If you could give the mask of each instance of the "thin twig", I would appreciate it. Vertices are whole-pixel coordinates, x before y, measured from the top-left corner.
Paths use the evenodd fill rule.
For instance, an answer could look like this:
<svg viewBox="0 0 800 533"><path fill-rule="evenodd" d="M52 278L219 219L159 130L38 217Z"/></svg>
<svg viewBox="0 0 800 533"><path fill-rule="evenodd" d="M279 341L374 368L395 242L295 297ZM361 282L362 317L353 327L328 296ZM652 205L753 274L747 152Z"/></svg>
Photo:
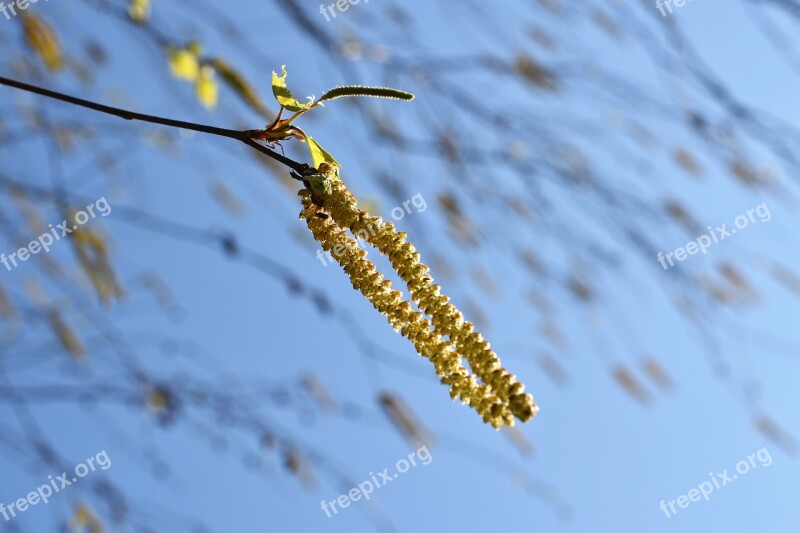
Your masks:
<svg viewBox="0 0 800 533"><path fill-rule="evenodd" d="M252 131L242 131L223 128L166 118L134 112L101 104L4 77L0 77L0 84L58 100L89 109L128 120L145 122L200 132L237 140L255 149L296 172L291 175L296 179L301 179L297 174L301 176L306 174L312 167L306 164L295 161L270 149L254 140L251 136Z"/></svg>

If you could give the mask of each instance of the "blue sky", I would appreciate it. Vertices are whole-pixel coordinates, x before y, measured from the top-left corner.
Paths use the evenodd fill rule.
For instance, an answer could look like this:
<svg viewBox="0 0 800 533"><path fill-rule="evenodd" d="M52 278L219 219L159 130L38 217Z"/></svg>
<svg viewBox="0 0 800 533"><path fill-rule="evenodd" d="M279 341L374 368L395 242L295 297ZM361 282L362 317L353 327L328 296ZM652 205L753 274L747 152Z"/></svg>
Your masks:
<svg viewBox="0 0 800 533"><path fill-rule="evenodd" d="M146 412L126 406L44 402L31 406L39 425L68 461L64 470L105 449L113 466L86 479L112 482L130 496L136 512L171 532L201 521L211 531L260 532L375 531L379 512L400 532L797 531L800 519L790 504L800 478L798 460L754 430L751 398L791 433L798 434L797 358L752 333L756 328L797 343L797 299L757 272L759 257L771 257L791 266L798 261L793 175L756 148L791 193L778 195L736 186L711 162L704 181L689 180L661 153L636 159L636 171L598 145L593 153L606 173L638 195L675 195L691 206L702 225L720 225L766 201L773 217L667 272L629 248L616 248L623 266L592 280L603 294L600 304L588 307L562 293L552 295L567 342L560 352L542 340L537 316L522 296L529 288L526 272L499 247L468 250L449 238L436 196L452 175L430 157L392 154L390 147L374 147L352 107L332 101L320 116L302 123L343 164L345 181L360 198L372 200L385 218L398 203L377 184L375 170L386 162L403 175L404 198L422 194L429 207L396 223L426 256L444 255L458 275L444 286L460 306L476 300L491 324L486 337L541 405L540 415L520 429L535 447L533 456L521 457L507 437L484 426L470 409L452 403L432 371L351 286L339 268L320 266L293 193L235 142L196 134L177 137L176 157L155 149L138 124L114 133L106 145L130 150L112 172L82 174L82 153L66 161L72 199L109 198L113 213L99 222L113 237L113 258L128 285L144 270L159 272L186 313L178 320L168 320L142 292L108 312L147 369L177 383L211 383L230 391L294 385L307 371L318 377L349 416L329 416L283 407L272 400L247 405L276 431L324 455L327 465L347 473L348 482L334 479L326 469L314 467L317 486L308 490L284 470L274 449L259 449L256 435L235 430L203 408L187 409L172 426L160 428ZM682 79L666 77L654 62L662 39L653 31L651 48L630 38L620 44L587 27L579 14L595 4L581 1L568 9L574 17L555 20L519 1L500 6L411 0L401 5L415 19L403 57L454 57L487 52L506 54L525 44L525 28L534 22L550 29L565 43L565 57L546 60L574 67L591 65L641 84L675 107L700 101ZM95 88L85 89L70 75L45 84L149 113L229 127L259 128L262 122L223 91L220 109L206 112L193 99L190 86L171 79L158 50L129 28L79 4L34 5L63 32L63 44L78 49L89 37L104 44L112 55ZM299 37L272 3L236 0L219 6L257 48L244 55L236 43L213 30L216 18L200 8L194 15L174 0L155 0L154 19L165 31L202 40L205 50L236 62L267 98L270 70L289 65L289 85L305 96L342 83L381 83L376 69L354 68L364 79L347 79L314 45ZM751 24L751 14L740 4L697 0L669 16L682 27L704 60L740 99L800 127L800 108L795 104L798 79ZM277 260L346 309L376 347L373 361L333 321L321 317L307 300L288 294L282 283L207 246L169 238L114 215L133 206L195 228L234 231L240 244ZM725 259L749 271L760 294L759 305L734 312L719 307L719 351L735 372L727 382L715 375L699 329L674 310L677 277ZM434 436L430 464L417 466L374 493L370 504L357 502L330 519L320 508L320 500L331 500L417 450L383 416L376 399L385 389L399 393ZM10 372L17 386L93 380L111 385L124 378L112 349L103 344L78 368L34 325L43 342L26 345L38 363L29 371ZM326 23L313 2L300 7L312 21L341 36L356 31L372 42L397 42L399 32L383 22L391 3L371 0ZM669 395L651 387L652 400L642 407L611 380L614 363L637 364L642 354L653 354L677 384ZM772 459L667 519L659 507L764 448ZM586 70L569 68L563 104L612 133L612 106L590 89ZM32 459L28 462L4 455L0 463L0 501L8 503L34 489L56 472ZM46 506L32 507L13 522L24 531L50 531L65 519L76 501L92 501L92 494L71 487ZM424 115L436 124L440 102L405 73L397 73L396 85L414 84L414 103L380 102L374 108L408 127ZM33 142L16 151L0 146L1 168L23 182L47 184L49 165ZM51 114L119 128L121 122L0 88L2 115L10 114L10 102L30 102ZM697 145L675 121L642 118L664 147ZM239 220L224 213L207 192L218 179L247 204ZM541 228L488 222L486 230L502 239L539 243ZM548 104L516 87L502 88L511 114L541 109ZM687 235L654 222L639 229L658 238L665 252L687 244ZM569 382L559 386L545 376L534 357L548 351L569 370ZM492 273L502 293L499 299L484 298L468 274L476 263ZM554 190L565 225L579 228L588 217ZM536 249L555 264L568 262L556 238ZM20 287L31 273L31 264L0 277L3 286ZM469 74L469 89L489 94L500 80ZM9 402L0 406L0 421L15 428L23 414ZM18 42L18 28L0 19L0 32ZM466 109L453 124L468 127L475 120ZM404 372L380 361L384 356L414 371ZM0 63L4 77L14 73L8 58ZM630 22L626 6L608 8ZM597 243L614 246L598 227ZM496 145L491 135L470 144ZM305 157L289 146L288 155Z"/></svg>

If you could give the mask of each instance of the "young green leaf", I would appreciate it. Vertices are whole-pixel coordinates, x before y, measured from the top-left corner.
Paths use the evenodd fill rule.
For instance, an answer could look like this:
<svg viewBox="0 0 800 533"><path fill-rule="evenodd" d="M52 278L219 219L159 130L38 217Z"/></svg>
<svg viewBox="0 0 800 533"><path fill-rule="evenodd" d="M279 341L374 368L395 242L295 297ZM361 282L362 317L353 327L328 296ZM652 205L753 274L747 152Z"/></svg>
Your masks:
<svg viewBox="0 0 800 533"><path fill-rule="evenodd" d="M286 80L287 74L285 64L282 68L282 75L278 76L273 70L272 83L273 94L280 105L291 112L307 111L314 106L310 103L304 104L300 102L293 97L291 92L286 85Z"/></svg>
<svg viewBox="0 0 800 533"><path fill-rule="evenodd" d="M198 100L208 109L214 109L218 102L218 86L215 77L216 70L209 65L203 65L200 69L195 85L195 89Z"/></svg>
<svg viewBox="0 0 800 533"><path fill-rule="evenodd" d="M334 157L323 148L311 137L306 135L305 137L312 159L312 163L315 168L319 168L322 163L327 163L338 169L342 166L336 161Z"/></svg>
<svg viewBox="0 0 800 533"><path fill-rule="evenodd" d="M199 76L200 66L197 55L191 50L187 48L171 48L167 50L169 66L171 73L175 78L186 81L195 82Z"/></svg>
<svg viewBox="0 0 800 533"><path fill-rule="evenodd" d="M372 97L404 100L409 101L414 99L414 95L410 93L396 89L381 87L373 87L352 85L354 86L345 86L337 87L326 92L317 102L318 103L339 98L348 97Z"/></svg>

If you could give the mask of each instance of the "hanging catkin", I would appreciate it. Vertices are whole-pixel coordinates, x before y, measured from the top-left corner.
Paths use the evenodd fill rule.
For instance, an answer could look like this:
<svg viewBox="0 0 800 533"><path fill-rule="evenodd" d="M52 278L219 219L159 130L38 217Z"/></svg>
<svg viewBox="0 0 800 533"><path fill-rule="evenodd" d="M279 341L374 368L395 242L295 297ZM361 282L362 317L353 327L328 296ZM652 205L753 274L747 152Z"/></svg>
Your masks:
<svg viewBox="0 0 800 533"><path fill-rule="evenodd" d="M361 291L388 320L393 327L414 343L418 353L431 360L442 382L451 387L451 397L460 399L478 411L484 420L494 426L513 425L515 416L524 422L531 419L538 409L531 396L524 393L524 385L516 381L515 376L502 367L499 359L484 339L440 291L440 287L434 284L429 271L412 244L406 242L406 233L396 231L393 225L358 208L354 197L340 179L327 179L324 187L313 193L308 190L301 191L303 210L301 214L315 237L326 251L331 251L337 245L345 251L333 255L349 276L355 288ZM368 242L389 259L393 267L408 287L412 300L420 310L430 316L430 321L384 279L347 230ZM462 363L462 357L468 360L473 376Z"/></svg>

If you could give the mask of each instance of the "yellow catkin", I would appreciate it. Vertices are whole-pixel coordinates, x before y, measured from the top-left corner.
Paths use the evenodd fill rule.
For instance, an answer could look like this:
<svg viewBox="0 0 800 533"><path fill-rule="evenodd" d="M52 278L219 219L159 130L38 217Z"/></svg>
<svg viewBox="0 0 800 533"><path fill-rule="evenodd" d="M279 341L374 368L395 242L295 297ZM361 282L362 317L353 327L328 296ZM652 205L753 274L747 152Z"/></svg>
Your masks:
<svg viewBox="0 0 800 533"><path fill-rule="evenodd" d="M434 283L427 266L421 262L421 257L412 244L406 242L406 233L397 231L392 223L386 223L380 218L358 209L356 200L341 180L332 180L330 194L323 196L324 205L338 225L350 229L353 234L364 239L389 258L393 267L406 283L413 299L421 310L429 315L434 328L442 335L446 335L453 343L459 353L467 359L473 372L507 404L515 416L524 422L531 419L539 409L531 395L524 393L524 385L516 381L515 376L503 368L498 357L480 333L475 331L472 323L466 321L460 311L450 303L448 297L440 293L440 287Z"/></svg>
<svg viewBox="0 0 800 533"><path fill-rule="evenodd" d="M359 247L356 240L337 224L328 211L314 202L310 191L304 189L300 193L303 205L300 217L305 220L314 237L326 251L336 251L333 256L348 275L354 288L360 291L387 319L393 328L413 343L418 353L431 361L442 383L449 385L451 397L469 405L478 412L484 421L496 427L503 425L513 425L514 419L509 406L493 390L489 384L479 384L462 363L460 354L454 351L450 342L443 340L439 334L432 330L431 322L418 311L414 310L411 303L403 299L402 293L392 288L391 282L381 275L372 261L367 258L366 252Z"/></svg>

